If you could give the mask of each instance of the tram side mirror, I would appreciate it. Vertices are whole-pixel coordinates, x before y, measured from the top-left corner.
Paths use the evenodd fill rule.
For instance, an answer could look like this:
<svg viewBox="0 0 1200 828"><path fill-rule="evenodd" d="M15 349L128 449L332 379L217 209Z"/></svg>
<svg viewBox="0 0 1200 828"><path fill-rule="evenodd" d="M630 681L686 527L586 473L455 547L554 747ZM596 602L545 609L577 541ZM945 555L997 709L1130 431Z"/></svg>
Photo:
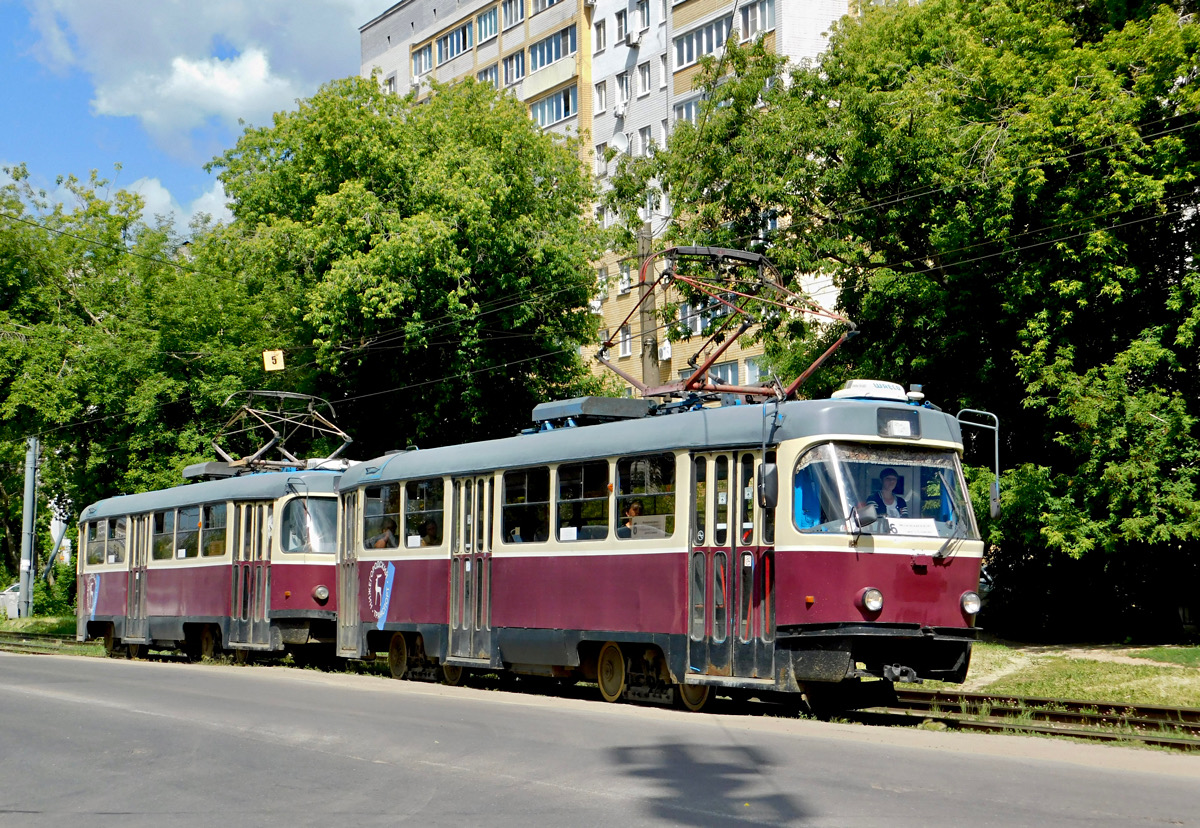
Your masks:
<svg viewBox="0 0 1200 828"><path fill-rule="evenodd" d="M776 463L765 463L761 465L758 483L758 503L761 508L775 508L778 503L778 471Z"/></svg>
<svg viewBox="0 0 1200 828"><path fill-rule="evenodd" d="M1001 506L999 490L999 484L998 480L994 480L990 485L990 515L992 519L997 519L1001 514Z"/></svg>
<svg viewBox="0 0 1200 828"><path fill-rule="evenodd" d="M876 522L879 517L876 506L872 502L854 507L854 517L859 527L866 527Z"/></svg>

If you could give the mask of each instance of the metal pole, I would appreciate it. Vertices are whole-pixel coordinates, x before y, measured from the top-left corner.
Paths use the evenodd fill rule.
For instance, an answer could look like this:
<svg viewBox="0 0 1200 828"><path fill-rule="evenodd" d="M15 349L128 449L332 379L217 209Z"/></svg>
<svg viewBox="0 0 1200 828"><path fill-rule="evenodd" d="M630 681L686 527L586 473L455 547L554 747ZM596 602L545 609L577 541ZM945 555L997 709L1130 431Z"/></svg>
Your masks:
<svg viewBox="0 0 1200 828"><path fill-rule="evenodd" d="M639 285L641 296L645 297L640 307L642 381L644 385L653 386L660 384L661 380L658 356L657 325L653 289L655 281L652 274L647 275L641 273L644 262L653 254L651 224L647 220L638 233L638 251Z"/></svg>
<svg viewBox="0 0 1200 828"><path fill-rule="evenodd" d="M32 587L34 578L33 565L33 557L36 510L36 481L38 456L40 447L37 437L30 437L28 443L25 471L25 481L19 591L18 602L18 617L28 617L32 615Z"/></svg>

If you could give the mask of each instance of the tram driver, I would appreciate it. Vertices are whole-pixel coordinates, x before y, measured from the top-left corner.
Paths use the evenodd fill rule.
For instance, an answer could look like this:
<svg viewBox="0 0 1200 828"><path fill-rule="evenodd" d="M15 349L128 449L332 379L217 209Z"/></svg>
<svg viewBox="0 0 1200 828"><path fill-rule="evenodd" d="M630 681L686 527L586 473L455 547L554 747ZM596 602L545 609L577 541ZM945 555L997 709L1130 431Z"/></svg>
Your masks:
<svg viewBox="0 0 1200 828"><path fill-rule="evenodd" d="M905 499L895 492L896 488L902 481L894 468L887 467L880 474L880 489L869 496L867 502L875 505L878 515L894 518L908 518L908 507Z"/></svg>
<svg viewBox="0 0 1200 828"><path fill-rule="evenodd" d="M382 521L381 532L368 540L368 545L372 548L393 548L398 546L398 539L396 535L397 524L393 518L387 517Z"/></svg>

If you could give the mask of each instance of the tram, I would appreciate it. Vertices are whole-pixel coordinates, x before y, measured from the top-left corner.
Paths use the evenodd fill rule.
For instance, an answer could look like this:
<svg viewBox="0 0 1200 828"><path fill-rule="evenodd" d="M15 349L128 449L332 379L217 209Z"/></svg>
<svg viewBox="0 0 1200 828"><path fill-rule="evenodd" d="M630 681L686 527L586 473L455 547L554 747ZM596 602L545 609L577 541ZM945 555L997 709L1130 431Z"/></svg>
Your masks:
<svg viewBox="0 0 1200 828"><path fill-rule="evenodd" d="M963 681L971 655L983 546L964 483L960 421L892 383L854 382L830 399L762 403L680 411L638 399L586 398L537 406L535 430L512 438L394 453L350 467L338 482L337 653L352 659L386 655L393 677L422 676L458 683L473 670L596 681L603 698L670 702L700 710L715 691L836 697L847 708L901 681Z"/></svg>

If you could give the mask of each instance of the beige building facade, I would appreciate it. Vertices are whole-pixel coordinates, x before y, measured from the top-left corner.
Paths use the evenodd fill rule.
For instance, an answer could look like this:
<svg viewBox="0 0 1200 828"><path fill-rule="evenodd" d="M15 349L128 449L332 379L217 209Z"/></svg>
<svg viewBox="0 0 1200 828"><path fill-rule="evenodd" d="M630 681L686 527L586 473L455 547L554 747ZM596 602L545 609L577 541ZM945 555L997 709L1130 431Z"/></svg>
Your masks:
<svg viewBox="0 0 1200 828"><path fill-rule="evenodd" d="M675 122L696 119L701 94L693 88L701 56L717 54L734 30L743 41L762 36L767 46L797 62L815 58L824 49L830 24L848 12L847 0L744 0L735 4L707 0L402 0L360 28L363 76L378 71L385 88L398 94L423 93L431 79L447 82L473 77L510 92L527 105L531 116L544 130L580 136L600 189L605 191L614 162L605 160L609 154L644 155L665 144ZM670 343L660 317L643 327L641 314L630 314L640 296L637 257L623 258L612 252L596 264L597 294L590 307L597 324L597 346L583 349L597 373L613 375L594 360L600 342L611 339L610 362L645 385L660 385L691 374L688 363L705 340L700 331L720 308L686 305L674 293L655 297L658 310L669 304L675 329L693 334L690 339ZM761 347L735 344L715 363L708 378L722 385L755 385L765 378L760 370ZM654 238L664 233L670 219L670 204L663 202L643 205L640 217ZM595 220L608 227L615 218L597 206Z"/></svg>

